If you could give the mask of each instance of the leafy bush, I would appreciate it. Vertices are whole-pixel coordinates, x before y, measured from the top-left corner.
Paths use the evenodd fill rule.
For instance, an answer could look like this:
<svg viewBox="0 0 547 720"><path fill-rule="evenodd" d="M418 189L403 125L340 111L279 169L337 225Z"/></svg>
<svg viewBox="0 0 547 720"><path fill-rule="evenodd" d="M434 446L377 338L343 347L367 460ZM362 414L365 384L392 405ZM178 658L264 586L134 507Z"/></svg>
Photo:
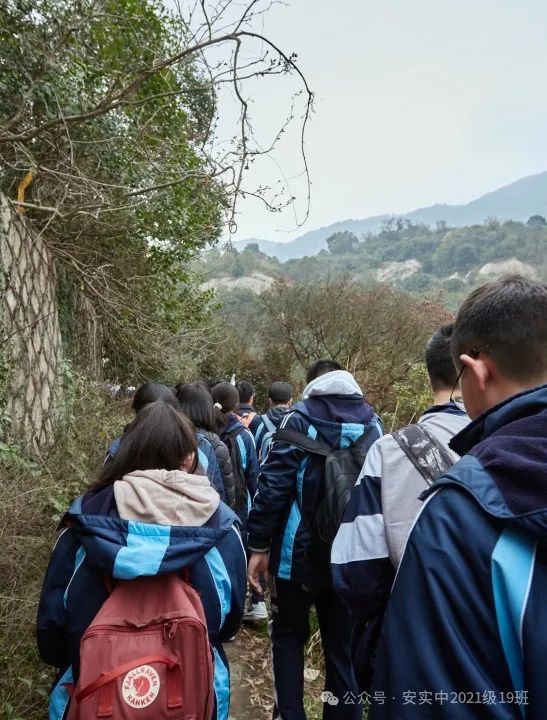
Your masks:
<svg viewBox="0 0 547 720"><path fill-rule="evenodd" d="M5 720L41 720L46 716L47 698L53 675L51 669L43 665L37 654L35 639L35 619L41 585L58 524L68 505L98 473L109 441L121 430L129 410L125 402L111 400L103 388L78 375L70 378L73 392L67 395L63 424L56 444L48 455L29 462L14 446L0 446L0 575L2 579L0 595L0 716Z"/></svg>

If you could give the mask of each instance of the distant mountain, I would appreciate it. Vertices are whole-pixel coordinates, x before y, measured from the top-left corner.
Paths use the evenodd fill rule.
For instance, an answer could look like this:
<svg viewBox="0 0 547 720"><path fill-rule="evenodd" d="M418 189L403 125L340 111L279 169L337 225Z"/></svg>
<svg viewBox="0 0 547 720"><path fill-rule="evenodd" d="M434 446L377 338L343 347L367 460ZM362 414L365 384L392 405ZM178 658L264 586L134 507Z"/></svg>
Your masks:
<svg viewBox="0 0 547 720"><path fill-rule="evenodd" d="M463 226L483 223L487 219L491 217L501 220L525 221L534 214L547 215L547 171L539 174L526 177L485 195L464 205L437 204L409 212L404 216L418 223L433 225L438 221L444 221L450 226ZM257 243L262 251L283 261L308 255L315 255L326 247L326 239L337 231L350 231L359 237L379 231L382 225L391 215L378 215L361 220L351 219L337 222L325 227L310 231L287 243L256 239L243 240L235 244L240 250L250 243Z"/></svg>

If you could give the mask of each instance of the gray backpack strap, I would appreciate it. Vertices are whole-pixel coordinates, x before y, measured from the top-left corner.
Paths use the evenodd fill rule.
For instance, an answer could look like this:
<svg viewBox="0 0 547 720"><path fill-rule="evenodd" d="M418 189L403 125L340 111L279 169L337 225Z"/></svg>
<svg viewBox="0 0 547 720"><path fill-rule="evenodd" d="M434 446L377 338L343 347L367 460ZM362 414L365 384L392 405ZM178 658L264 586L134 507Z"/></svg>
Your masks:
<svg viewBox="0 0 547 720"><path fill-rule="evenodd" d="M272 421L268 416L269 415L265 414L260 416L266 427L268 433L272 433L275 432L276 428L275 424Z"/></svg>
<svg viewBox="0 0 547 720"><path fill-rule="evenodd" d="M391 434L405 454L425 480L427 484L431 485L453 465L453 460L447 450L438 441L435 437L419 424L414 424Z"/></svg>

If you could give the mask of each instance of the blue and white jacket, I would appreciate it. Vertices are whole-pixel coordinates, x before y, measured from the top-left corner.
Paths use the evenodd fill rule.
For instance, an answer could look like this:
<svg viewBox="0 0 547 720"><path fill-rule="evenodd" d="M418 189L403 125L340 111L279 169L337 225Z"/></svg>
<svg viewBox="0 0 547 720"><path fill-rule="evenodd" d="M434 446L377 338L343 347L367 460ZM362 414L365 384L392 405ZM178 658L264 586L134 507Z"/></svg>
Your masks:
<svg viewBox="0 0 547 720"><path fill-rule="evenodd" d="M251 421L247 426L252 435L255 440L255 444L257 448L259 447L258 438L263 422L262 416L258 414L253 406L248 403L240 403L237 409L237 417L244 418L251 414L255 414Z"/></svg>
<svg viewBox="0 0 547 720"><path fill-rule="evenodd" d="M231 413L227 417L227 424L220 437L224 442L228 436L235 435L236 444L245 478L246 488L246 501L245 505L238 513L240 520L246 528L247 518L257 486L257 479L259 471L259 466L255 444L253 436L249 429L244 426L235 414ZM234 474L235 483L238 481Z"/></svg>
<svg viewBox="0 0 547 720"><path fill-rule="evenodd" d="M422 504L419 497L427 487L427 483L391 435L387 434L377 441L368 452L363 469L353 490L332 548L331 558L333 583L335 589L349 607L355 622L368 621L379 613L384 614L396 569L400 561L400 548L404 547L415 517ZM453 402L440 406L434 406L423 414L419 422L442 444L447 446L450 439L470 422L462 407ZM396 524L395 529L389 526L389 522ZM453 454L453 462L460 458Z"/></svg>
<svg viewBox="0 0 547 720"><path fill-rule="evenodd" d="M256 551L270 551L270 572L279 578L308 585L323 584L330 579L329 557L330 547L313 539L313 522L324 477L324 459L283 442L273 442L263 463L258 481L258 489L248 521L249 548ZM344 371L336 371L320 376L304 390L304 400L296 404L285 416L280 426L323 441L334 449L346 447L359 438L371 424L371 440L382 435L382 425L374 410L364 399L361 390L351 375Z"/></svg>
<svg viewBox="0 0 547 720"><path fill-rule="evenodd" d="M63 521L63 528L54 548L46 574L40 599L37 622L37 638L39 651L44 662L60 669L50 697L49 720L63 720L68 714L69 696L65 684L76 684L79 672L79 648L81 638L107 597L105 576L126 580L142 576L153 576L188 569L189 581L199 594L202 601L214 656L214 685L216 697L216 720L228 720L230 694L229 667L221 644L237 632L243 614L246 590L246 556L242 545L237 517L224 503L217 501L208 521L198 526L173 526L120 519L112 485L74 500Z"/></svg>
<svg viewBox="0 0 547 720"><path fill-rule="evenodd" d="M198 454L199 470L208 477L212 485L218 492L222 501L226 503L226 496L223 477L218 462L215 451L212 445L202 432L197 432L196 436L198 448ZM120 446L123 436L119 436L112 441L107 451L107 458L115 456Z"/></svg>
<svg viewBox="0 0 547 720"><path fill-rule="evenodd" d="M547 401L547 385L514 396L479 417L453 439L450 447L463 457L430 490L409 538L387 609L374 670L373 697L385 697L384 703L372 702L371 720L437 720L441 718L509 720L544 720L547 706L547 687L544 664L547 648Z"/></svg>

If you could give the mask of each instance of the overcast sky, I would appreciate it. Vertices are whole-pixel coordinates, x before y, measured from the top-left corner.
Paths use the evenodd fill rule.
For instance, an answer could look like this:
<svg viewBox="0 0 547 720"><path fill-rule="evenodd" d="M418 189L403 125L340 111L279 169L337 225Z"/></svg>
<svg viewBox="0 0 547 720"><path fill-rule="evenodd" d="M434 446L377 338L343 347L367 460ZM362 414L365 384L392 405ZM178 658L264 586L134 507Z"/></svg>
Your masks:
<svg viewBox="0 0 547 720"><path fill-rule="evenodd" d="M385 212L402 212L438 202L461 203L532 173L547 170L547 42L547 2L543 0L290 0L285 7L274 7L265 18L264 31L286 50L298 52L299 63L316 95L316 109L306 142L313 185L310 217L303 228L296 228L292 214L271 216L256 201L246 200L241 204L237 238L254 237L284 241L315 228L346 218L361 218ZM259 91L253 106L255 122L268 129L274 110L289 90L278 83L268 97ZM279 149L276 158L289 178L298 172L298 145L293 137ZM262 182L280 176L274 161L260 167L251 180ZM301 215L306 205L301 182L291 179Z"/></svg>

